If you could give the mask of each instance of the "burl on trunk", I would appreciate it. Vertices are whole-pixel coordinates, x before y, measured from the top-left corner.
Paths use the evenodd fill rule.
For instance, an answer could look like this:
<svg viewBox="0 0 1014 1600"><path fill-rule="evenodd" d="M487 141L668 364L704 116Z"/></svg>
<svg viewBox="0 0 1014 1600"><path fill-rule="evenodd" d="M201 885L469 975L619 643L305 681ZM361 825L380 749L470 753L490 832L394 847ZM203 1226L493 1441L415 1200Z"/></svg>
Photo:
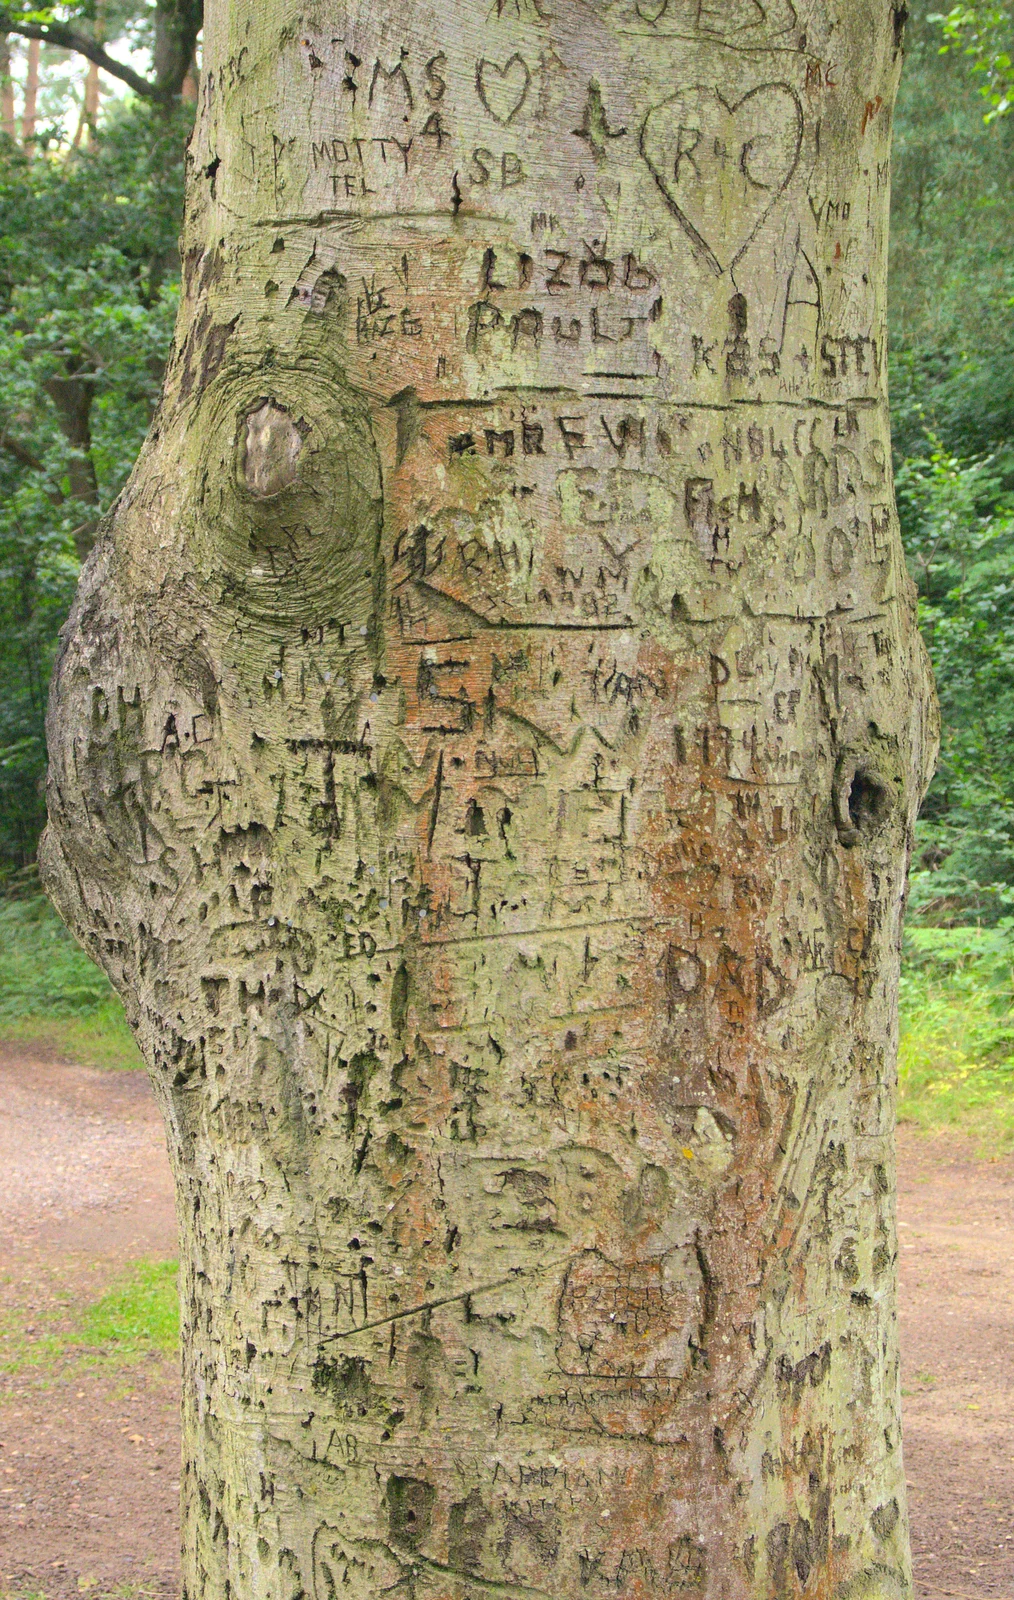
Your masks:
<svg viewBox="0 0 1014 1600"><path fill-rule="evenodd" d="M476 1600L905 1595L910 1585L898 1407L892 1114L899 934L911 824L934 755L934 712L893 505L883 336L889 135L904 16L882 0L518 0L362 3L212 0L190 174L183 307L164 398L139 464L84 574L54 685L47 882L63 914L124 996L164 1112L179 1193L184 1318L186 1594L193 1600Z"/></svg>

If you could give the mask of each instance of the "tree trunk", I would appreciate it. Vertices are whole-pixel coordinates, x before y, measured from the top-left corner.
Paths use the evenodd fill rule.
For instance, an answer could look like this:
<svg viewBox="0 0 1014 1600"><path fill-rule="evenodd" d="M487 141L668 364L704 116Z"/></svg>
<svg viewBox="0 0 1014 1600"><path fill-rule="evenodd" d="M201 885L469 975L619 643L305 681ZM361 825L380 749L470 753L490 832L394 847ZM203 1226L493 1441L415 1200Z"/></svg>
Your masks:
<svg viewBox="0 0 1014 1600"><path fill-rule="evenodd" d="M12 140L17 139L17 130L15 108L14 87L11 70L10 34L0 32L0 132Z"/></svg>
<svg viewBox="0 0 1014 1600"><path fill-rule="evenodd" d="M41 45L39 40L29 39L27 46L26 74L21 126L22 144L27 148L35 138L40 68Z"/></svg>
<svg viewBox="0 0 1014 1600"><path fill-rule="evenodd" d="M72 142L72 149L78 149L87 130L90 141L94 141L97 131L101 100L101 85L98 65L93 62L88 62L83 90L82 105L78 123ZM93 33L97 43L105 43L104 14L105 8L101 1L96 6Z"/></svg>
<svg viewBox="0 0 1014 1600"><path fill-rule="evenodd" d="M562 0L240 6L210 6L184 245L184 303L163 403L136 471L84 575L53 690L47 881L65 917L123 994L163 1106L179 1196L184 1317L185 1584L188 1597L427 1597L900 1596L910 1591L896 1338L893 1104L899 938L911 826L935 754L934 711L892 496L883 327L889 136L904 17L882 0L771 0Z"/></svg>
<svg viewBox="0 0 1014 1600"><path fill-rule="evenodd" d="M78 354L66 358L66 375L53 376L45 380L43 386L54 406L61 431L70 447L67 468L70 496L84 505L97 507L99 495L94 461L92 455L91 412L95 391L95 369L85 358ZM76 528L74 538L79 558L84 561L93 546L96 526L95 521L89 521Z"/></svg>
<svg viewBox="0 0 1014 1600"><path fill-rule="evenodd" d="M168 105L177 94L186 99L197 99L193 92L183 93L184 86L193 74L196 41L202 25L203 0L156 0L153 66L159 91Z"/></svg>
<svg viewBox="0 0 1014 1600"><path fill-rule="evenodd" d="M75 148L79 146L86 129L90 140L94 141L97 132L101 101L101 92L100 69L96 63L89 62L86 73L80 118L73 142ZM100 5L97 9L97 22L94 30L97 42L104 43L104 31L101 26L104 9Z"/></svg>

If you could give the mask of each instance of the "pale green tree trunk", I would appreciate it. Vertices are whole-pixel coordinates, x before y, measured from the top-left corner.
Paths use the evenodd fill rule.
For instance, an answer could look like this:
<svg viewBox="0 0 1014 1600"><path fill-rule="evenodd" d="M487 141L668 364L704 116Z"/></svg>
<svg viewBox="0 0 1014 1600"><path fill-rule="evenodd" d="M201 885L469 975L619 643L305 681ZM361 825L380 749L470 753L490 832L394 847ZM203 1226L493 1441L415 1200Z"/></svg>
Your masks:
<svg viewBox="0 0 1014 1600"><path fill-rule="evenodd" d="M15 112L14 88L11 73L10 35L5 32L0 32L0 132L12 141L17 139L17 126Z"/></svg>
<svg viewBox="0 0 1014 1600"><path fill-rule="evenodd" d="M210 4L184 243L185 298L164 400L135 474L85 571L54 688L47 881L65 916L123 993L163 1108L178 1186L183 1255L186 1592L190 1600L434 1600L905 1595L911 1588L899 1422L892 1131L898 953L908 839L935 748L932 700L893 508L885 372L884 279L890 125L904 19L883 0L512 0L350 4Z"/></svg>

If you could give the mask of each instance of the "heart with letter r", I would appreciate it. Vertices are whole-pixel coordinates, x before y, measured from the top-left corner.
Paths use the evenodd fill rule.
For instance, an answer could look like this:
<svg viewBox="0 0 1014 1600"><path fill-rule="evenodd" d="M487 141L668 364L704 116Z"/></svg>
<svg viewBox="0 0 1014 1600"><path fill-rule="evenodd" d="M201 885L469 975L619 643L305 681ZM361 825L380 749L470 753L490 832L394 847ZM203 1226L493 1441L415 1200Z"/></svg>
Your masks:
<svg viewBox="0 0 1014 1600"><path fill-rule="evenodd" d="M501 125L509 125L520 110L528 96L531 80L531 71L519 52L515 52L502 66L486 59L479 60L476 69L476 86L479 97L486 111Z"/></svg>
<svg viewBox="0 0 1014 1600"><path fill-rule="evenodd" d="M766 82L731 102L712 86L693 86L681 91L650 110L641 129L639 150L670 212L677 218L697 251L718 276L739 258L783 193L797 168L802 144L803 114L799 99L788 84Z"/></svg>

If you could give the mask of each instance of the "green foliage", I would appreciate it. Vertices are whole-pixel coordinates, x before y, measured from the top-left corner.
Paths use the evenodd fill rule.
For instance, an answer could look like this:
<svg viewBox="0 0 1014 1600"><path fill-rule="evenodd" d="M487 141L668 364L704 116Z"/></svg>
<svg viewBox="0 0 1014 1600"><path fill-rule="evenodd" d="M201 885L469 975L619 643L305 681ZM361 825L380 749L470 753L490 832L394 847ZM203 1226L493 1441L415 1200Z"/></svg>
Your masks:
<svg viewBox="0 0 1014 1600"><path fill-rule="evenodd" d="M33 157L0 139L0 881L32 860L44 817L45 701L58 633L73 595L81 555L131 470L157 400L177 303L177 236L182 204L182 153L188 116L120 106L95 145L67 157L58 147Z"/></svg>
<svg viewBox="0 0 1014 1600"><path fill-rule="evenodd" d="M125 45L132 50L152 49L157 0L79 0L75 3L45 6L19 0L7 0L0 7L0 23L16 33L20 25L29 24L47 28L54 24L70 25L76 32L94 37L97 23L101 24L101 39L115 42L111 53L117 56L116 42ZM166 0L162 0L162 9L171 9Z"/></svg>
<svg viewBox="0 0 1014 1600"><path fill-rule="evenodd" d="M132 1264L100 1299L66 1318L55 1307L47 1311L14 1309L0 1318L0 1371L12 1374L33 1371L48 1376L88 1366L129 1364L150 1355L171 1355L179 1345L178 1262L141 1260Z"/></svg>
<svg viewBox="0 0 1014 1600"><path fill-rule="evenodd" d="M973 1135L984 1155L1012 1150L1014 1138L1014 923L1007 919L995 928L909 929L901 992L901 1031L899 1061L899 1117L928 1131L951 1130Z"/></svg>
<svg viewBox="0 0 1014 1600"><path fill-rule="evenodd" d="M52 1046L84 1065L134 1069L144 1065L119 1003L106 977L77 946L46 900L39 896L30 899L0 901L0 1036Z"/></svg>
<svg viewBox="0 0 1014 1600"><path fill-rule="evenodd" d="M915 0L897 119L890 289L892 407L901 529L910 569L919 587L921 624L936 673L943 723L941 763L920 822L910 914L920 923L996 922L1014 908L1014 254L1014 119L984 122L974 76L959 53L941 54L939 25Z"/></svg>
<svg viewBox="0 0 1014 1600"><path fill-rule="evenodd" d="M899 507L910 567L920 587L920 621L935 669L942 712L941 764L923 812L912 889L912 913L921 920L952 922L967 919L994 921L1014 904L1014 794L1012 790L1014 723L1014 509L999 499L991 461L964 465L937 446L925 458L903 462L897 476Z"/></svg>
<svg viewBox="0 0 1014 1600"><path fill-rule="evenodd" d="M57 8L53 6L41 6L19 3L15 0L0 7L0 21L4 26L13 28L19 24L28 23L46 25L57 17ZM86 3L72 9L78 17L93 19L95 14L95 0Z"/></svg>
<svg viewBox="0 0 1014 1600"><path fill-rule="evenodd" d="M940 51L945 54L952 48L958 48L973 61L975 71L986 78L979 90L991 108L984 114L987 123L1014 110L1014 61L1010 52L1014 46L1014 14L1009 5L988 5L958 5L945 15L933 15L928 20L941 24L945 42Z"/></svg>
<svg viewBox="0 0 1014 1600"><path fill-rule="evenodd" d="M47 901L41 898L0 903L0 1025L36 1014L63 1017L86 1014L107 1003L112 994L106 977L77 946Z"/></svg>
<svg viewBox="0 0 1014 1600"><path fill-rule="evenodd" d="M993 454L998 475L1014 487L1014 180L1014 118L984 125L975 85L960 56L939 54L939 31L930 25L918 0L913 0L905 66L895 124L889 311L890 318L892 415L898 458L925 456L931 435L952 455L966 459Z"/></svg>
<svg viewBox="0 0 1014 1600"><path fill-rule="evenodd" d="M101 14L103 36L117 38L134 23L138 12L154 13L155 0L141 0L141 5L134 0L79 0L73 4L45 5L27 4L22 0L8 0L0 6L0 22L15 29L19 24L30 23L45 26L53 22L82 22L95 23Z"/></svg>
<svg viewBox="0 0 1014 1600"><path fill-rule="evenodd" d="M90 1013L71 1017L52 1017L46 1014L37 1014L0 1026L0 1037L38 1049L55 1052L60 1058L88 1067L113 1070L143 1070L144 1062L125 1018L120 1002L114 997L107 1006Z"/></svg>

